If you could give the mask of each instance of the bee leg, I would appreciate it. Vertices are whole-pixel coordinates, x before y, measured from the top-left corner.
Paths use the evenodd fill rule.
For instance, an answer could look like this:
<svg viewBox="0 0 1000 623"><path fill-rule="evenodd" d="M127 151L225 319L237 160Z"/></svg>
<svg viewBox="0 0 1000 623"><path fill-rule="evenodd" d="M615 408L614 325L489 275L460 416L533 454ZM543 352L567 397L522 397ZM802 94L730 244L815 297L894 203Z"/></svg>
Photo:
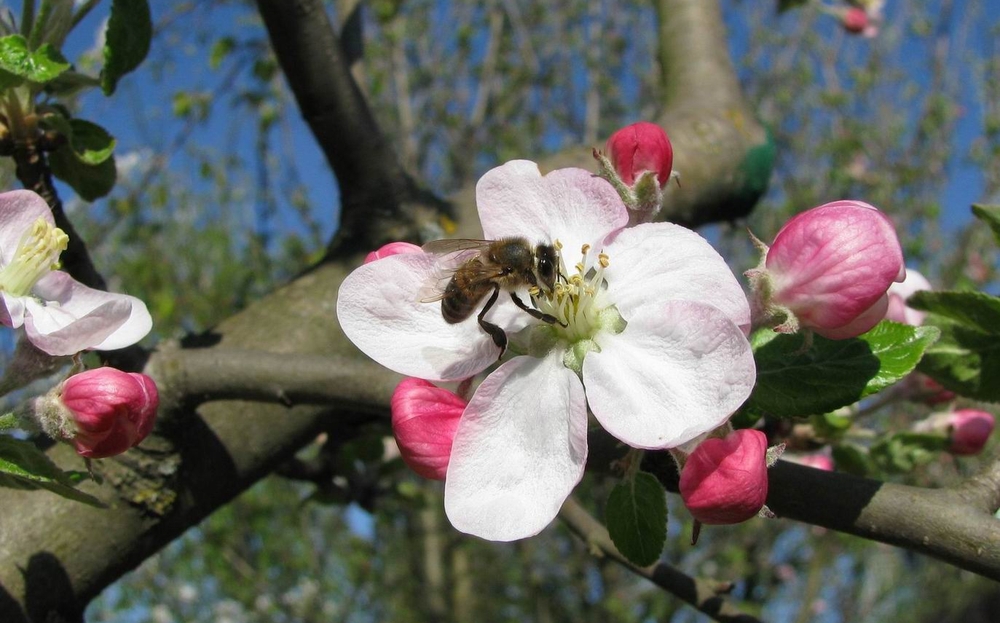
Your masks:
<svg viewBox="0 0 1000 623"><path fill-rule="evenodd" d="M506 349L508 341L506 334L503 329L495 324L489 322L484 319L485 314L490 310L497 300L500 291L500 287L496 285L492 294L477 317L478 322L482 329L491 336L494 342L500 349L500 353L498 359L502 357Z"/></svg>
<svg viewBox="0 0 1000 623"><path fill-rule="evenodd" d="M556 318L549 314L544 313L537 309L529 307L512 291L510 295L513 301L519 308L535 318L549 324L559 324L565 328L569 325L561 322Z"/></svg>

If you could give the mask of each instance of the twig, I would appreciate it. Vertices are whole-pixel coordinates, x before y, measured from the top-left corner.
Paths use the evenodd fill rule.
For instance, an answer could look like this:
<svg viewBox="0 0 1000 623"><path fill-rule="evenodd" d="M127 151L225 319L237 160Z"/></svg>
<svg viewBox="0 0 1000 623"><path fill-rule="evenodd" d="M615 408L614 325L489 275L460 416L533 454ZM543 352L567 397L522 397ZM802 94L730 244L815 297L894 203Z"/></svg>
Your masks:
<svg viewBox="0 0 1000 623"><path fill-rule="evenodd" d="M563 505L559 517L576 534L593 549L626 567L706 614L716 621L727 623L760 623L757 618L739 611L725 596L732 588L731 583L691 577L674 567L662 562L656 563L648 567L638 567L627 560L615 547L605 527L584 509L574 498L570 497Z"/></svg>

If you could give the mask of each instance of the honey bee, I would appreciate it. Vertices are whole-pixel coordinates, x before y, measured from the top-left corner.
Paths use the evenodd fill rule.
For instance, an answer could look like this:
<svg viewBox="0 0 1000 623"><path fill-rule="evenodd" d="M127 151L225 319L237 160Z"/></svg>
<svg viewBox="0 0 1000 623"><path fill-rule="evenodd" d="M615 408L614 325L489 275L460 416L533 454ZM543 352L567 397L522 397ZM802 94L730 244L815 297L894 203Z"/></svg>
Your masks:
<svg viewBox="0 0 1000 623"><path fill-rule="evenodd" d="M502 328L483 318L496 302L501 290L508 292L515 305L535 318L551 324L558 322L557 318L526 305L515 291L522 287L543 289L551 292L555 286L558 273L557 251L553 245L544 243L533 245L526 239L517 236L495 240L454 239L433 241L422 246L425 252L441 255L468 253L457 255L460 263L453 271L445 287L434 296L424 299L424 303L441 300L442 317L450 324L456 324L469 318L482 300L489 294L489 298L477 316L478 323L500 349L502 357L508 342L506 334Z"/></svg>

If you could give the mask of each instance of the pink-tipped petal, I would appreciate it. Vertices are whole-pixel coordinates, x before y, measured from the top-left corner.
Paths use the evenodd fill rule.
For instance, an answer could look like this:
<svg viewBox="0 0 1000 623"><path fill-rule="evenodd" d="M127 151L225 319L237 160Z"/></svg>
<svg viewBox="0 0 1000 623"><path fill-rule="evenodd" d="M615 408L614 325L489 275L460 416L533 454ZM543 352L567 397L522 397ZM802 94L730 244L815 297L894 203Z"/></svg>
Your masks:
<svg viewBox="0 0 1000 623"><path fill-rule="evenodd" d="M404 242L392 242L382 246L378 249L367 254L363 263L367 264L373 261L394 255L409 253L418 253L422 251L421 247L412 243Z"/></svg>
<svg viewBox="0 0 1000 623"><path fill-rule="evenodd" d="M469 403L456 434L445 485L445 508L452 525L460 531L493 541L509 541L535 535L551 522L572 490L582 477L587 457L587 414L584 390L577 376L562 365L559 353L553 353L542 359L518 357L504 364L485 380Z"/></svg>
<svg viewBox="0 0 1000 623"><path fill-rule="evenodd" d="M15 253L22 240L23 235L28 232L39 218L43 219L50 224L54 224L54 220L47 204L43 198L35 192L27 190L15 190L0 194L0 266L5 266L12 260Z"/></svg>

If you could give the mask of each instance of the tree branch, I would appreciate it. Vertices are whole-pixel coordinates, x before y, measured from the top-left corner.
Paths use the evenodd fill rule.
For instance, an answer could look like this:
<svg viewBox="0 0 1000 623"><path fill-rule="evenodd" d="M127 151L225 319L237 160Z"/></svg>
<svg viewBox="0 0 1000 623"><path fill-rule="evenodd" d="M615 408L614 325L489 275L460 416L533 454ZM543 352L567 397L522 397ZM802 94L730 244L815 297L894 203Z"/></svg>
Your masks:
<svg viewBox="0 0 1000 623"><path fill-rule="evenodd" d="M425 216L428 211L436 215L447 209L446 204L421 188L405 173L390 143L383 134L351 73L350 63L328 17L322 0L257 0L258 8L268 31L273 49L306 121L322 149L338 181L341 197L341 223L328 251L339 256L370 250L386 241L413 239L417 222L434 220Z"/></svg>
<svg viewBox="0 0 1000 623"><path fill-rule="evenodd" d="M689 604L717 621L728 623L760 623L755 617L741 612L724 597L733 588L730 583L692 577L661 561L647 567L639 567L633 564L618 551L604 526L591 515L571 496L564 504L559 515L560 519L596 553L608 557Z"/></svg>

